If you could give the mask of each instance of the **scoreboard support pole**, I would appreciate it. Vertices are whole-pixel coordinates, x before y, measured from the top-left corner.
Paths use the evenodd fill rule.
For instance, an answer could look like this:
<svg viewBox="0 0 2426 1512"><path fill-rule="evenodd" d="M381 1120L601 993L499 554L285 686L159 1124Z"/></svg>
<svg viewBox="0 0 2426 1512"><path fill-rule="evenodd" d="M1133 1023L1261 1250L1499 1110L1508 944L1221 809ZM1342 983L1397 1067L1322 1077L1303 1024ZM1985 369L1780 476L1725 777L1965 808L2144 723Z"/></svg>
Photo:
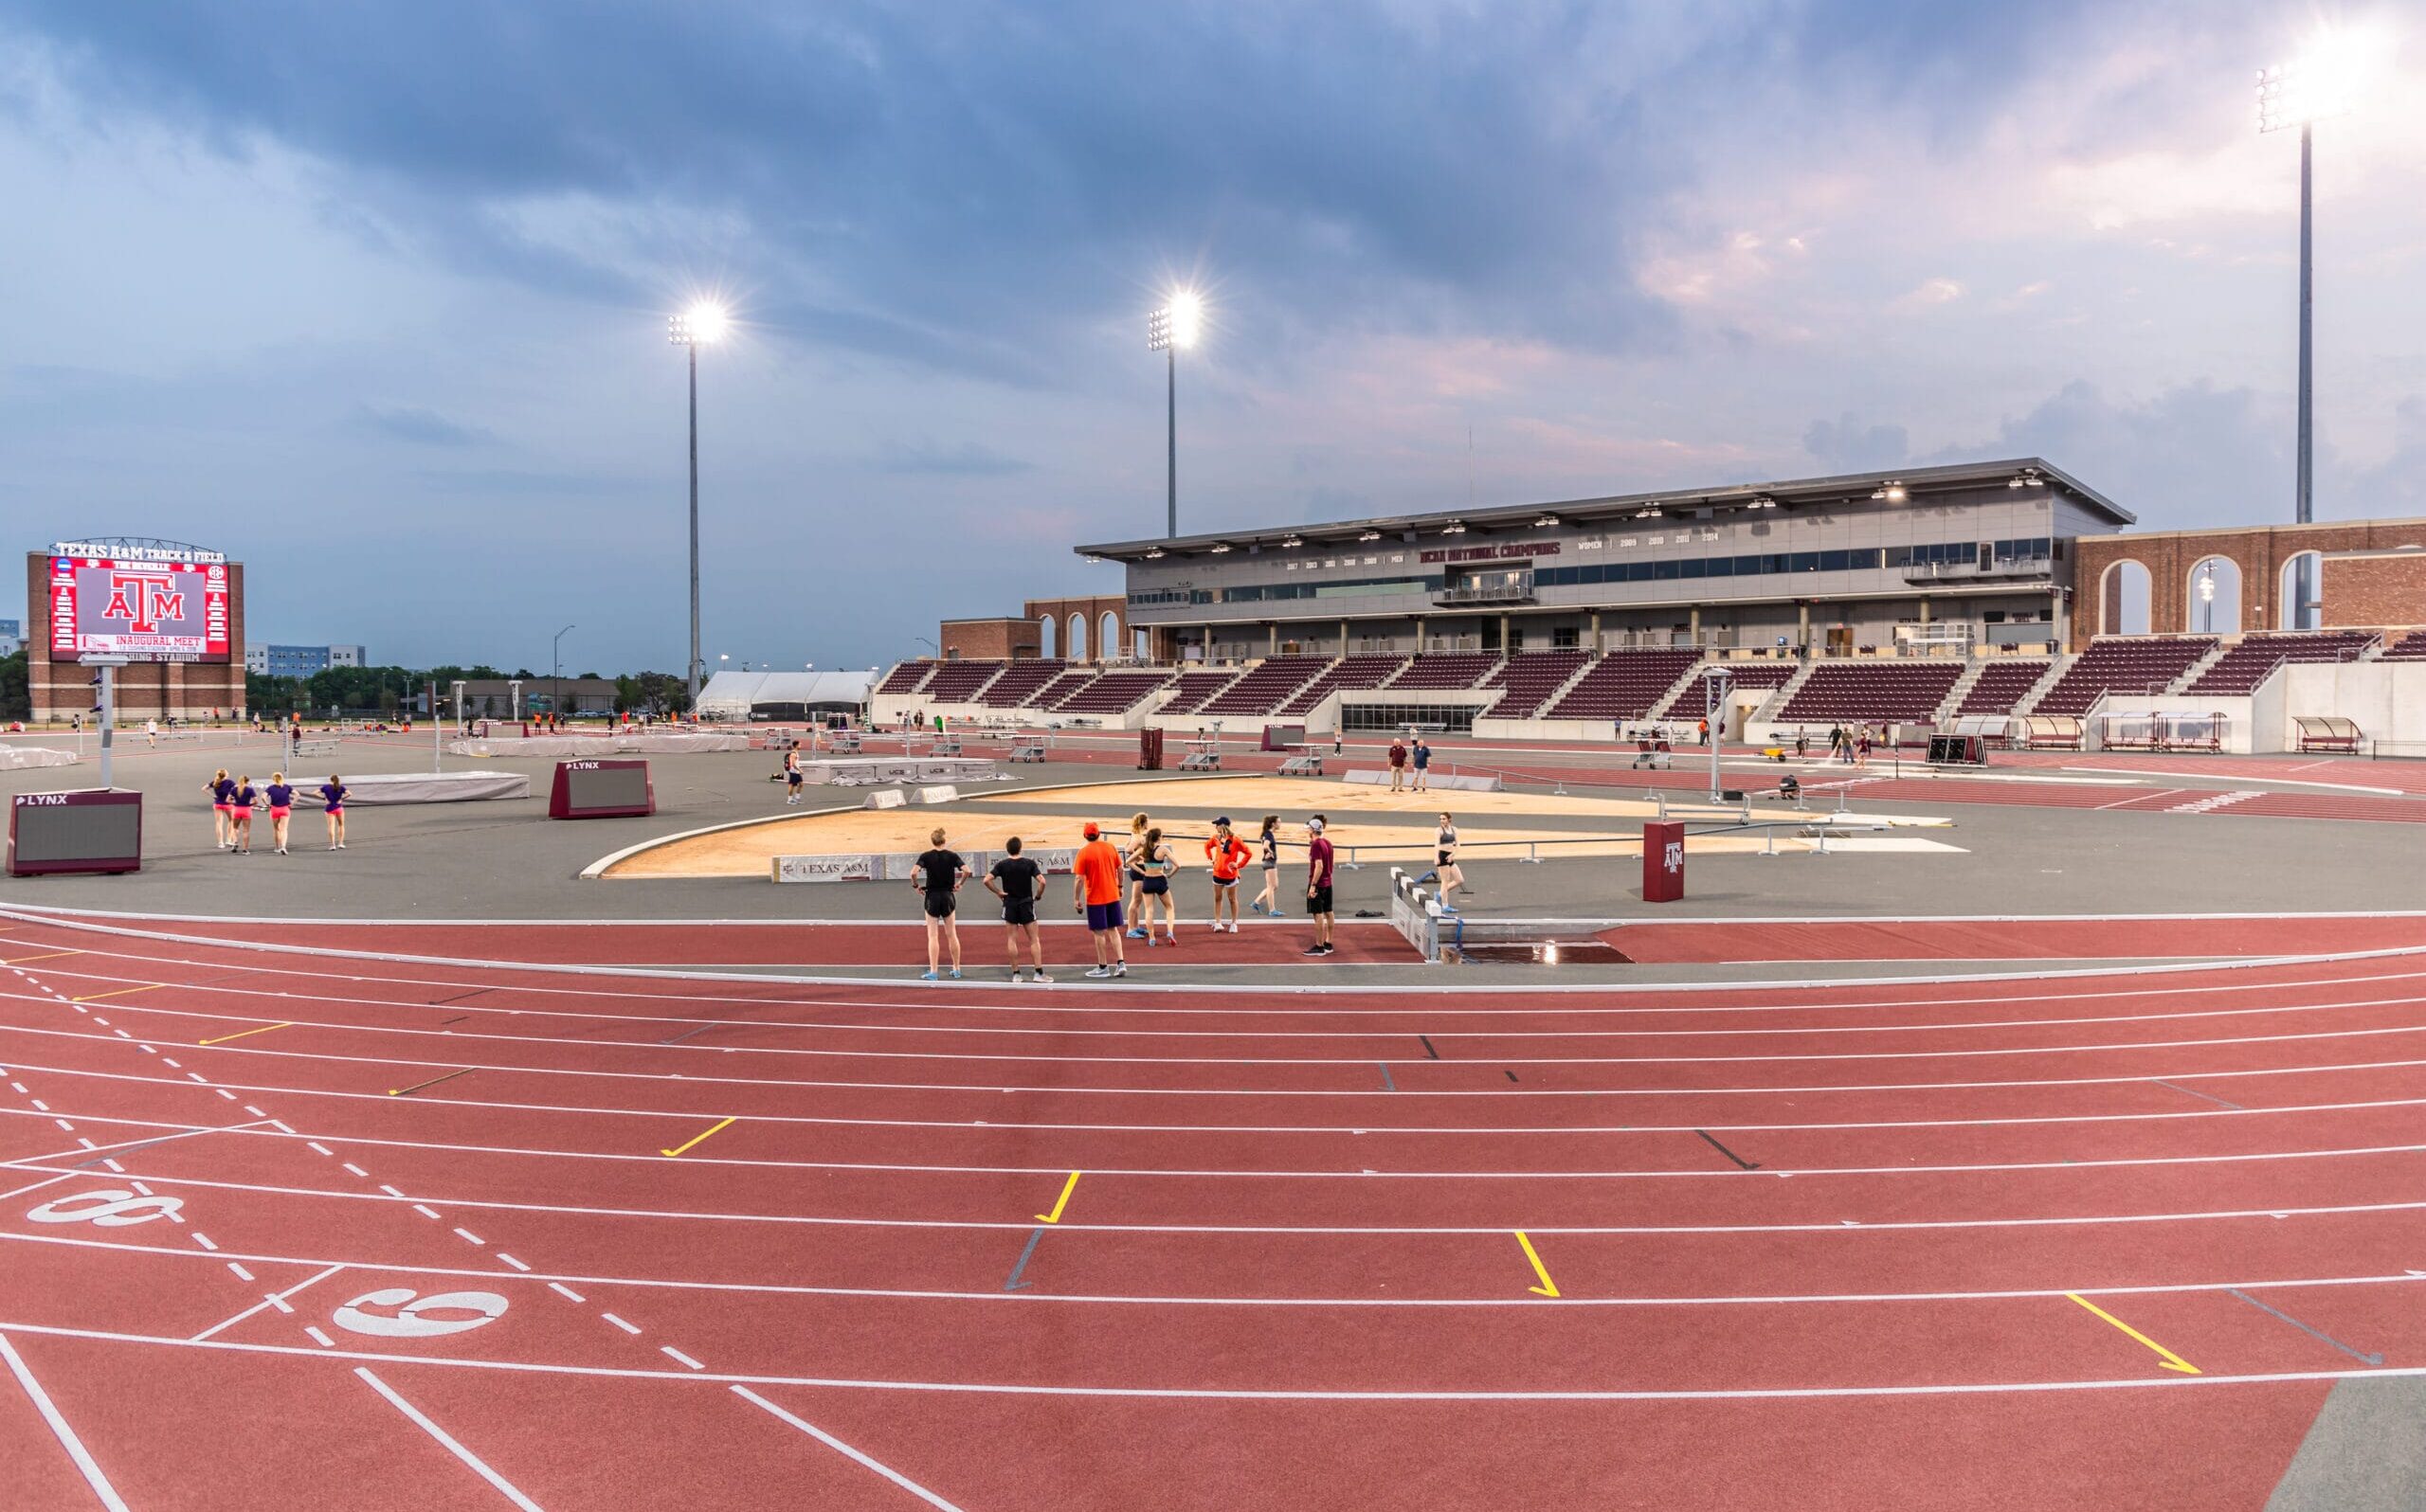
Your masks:
<svg viewBox="0 0 2426 1512"><path fill-rule="evenodd" d="M99 668L100 727L99 739L100 786L104 791L113 790L113 749L115 724L115 675L118 669L128 664L128 658L121 657L85 657L81 664Z"/></svg>

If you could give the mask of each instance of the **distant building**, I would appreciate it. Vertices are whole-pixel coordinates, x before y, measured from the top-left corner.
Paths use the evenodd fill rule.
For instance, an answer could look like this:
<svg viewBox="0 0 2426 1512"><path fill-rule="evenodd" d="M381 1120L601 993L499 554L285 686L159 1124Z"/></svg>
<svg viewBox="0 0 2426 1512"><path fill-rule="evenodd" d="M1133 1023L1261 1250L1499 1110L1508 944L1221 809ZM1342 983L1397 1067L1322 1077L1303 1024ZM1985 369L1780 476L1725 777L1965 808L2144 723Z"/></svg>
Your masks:
<svg viewBox="0 0 2426 1512"><path fill-rule="evenodd" d="M534 676L520 679L469 679L464 685L465 714L474 718L509 719L520 714L560 713L569 716L603 715L612 713L618 686L610 679ZM517 711L515 694L518 687L520 698ZM441 687L442 698L449 692Z"/></svg>
<svg viewBox="0 0 2426 1512"><path fill-rule="evenodd" d="M22 621L14 619L0 620L0 657L14 655L23 646Z"/></svg>
<svg viewBox="0 0 2426 1512"><path fill-rule="evenodd" d="M246 648L245 664L247 673L273 676L301 678L334 667L360 668L369 664L365 646L359 644L303 646L251 642Z"/></svg>

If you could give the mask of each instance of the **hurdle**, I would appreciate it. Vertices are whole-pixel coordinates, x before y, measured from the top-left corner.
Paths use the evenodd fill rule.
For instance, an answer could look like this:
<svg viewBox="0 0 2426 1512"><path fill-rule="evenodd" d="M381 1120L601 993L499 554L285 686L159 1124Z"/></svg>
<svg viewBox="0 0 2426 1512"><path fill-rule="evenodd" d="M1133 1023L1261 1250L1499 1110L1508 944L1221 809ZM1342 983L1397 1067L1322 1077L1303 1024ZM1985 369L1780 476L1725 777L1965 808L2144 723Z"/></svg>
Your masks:
<svg viewBox="0 0 2426 1512"><path fill-rule="evenodd" d="M1323 758L1317 754L1307 753L1289 757L1280 764L1276 775L1286 777L1321 777L1323 773Z"/></svg>
<svg viewBox="0 0 2426 1512"><path fill-rule="evenodd" d="M1046 759L1046 747L1041 739L1023 739L1011 745L1006 760L1011 763L1024 763L1042 764Z"/></svg>

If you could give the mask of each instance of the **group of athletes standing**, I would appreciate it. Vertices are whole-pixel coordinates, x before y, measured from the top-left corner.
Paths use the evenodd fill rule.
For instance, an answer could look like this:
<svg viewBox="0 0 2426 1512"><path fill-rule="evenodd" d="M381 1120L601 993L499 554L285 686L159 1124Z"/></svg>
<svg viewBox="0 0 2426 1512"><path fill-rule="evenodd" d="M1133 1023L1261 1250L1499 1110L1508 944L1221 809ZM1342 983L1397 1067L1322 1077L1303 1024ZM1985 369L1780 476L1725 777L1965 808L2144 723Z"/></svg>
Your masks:
<svg viewBox="0 0 2426 1512"><path fill-rule="evenodd" d="M283 771L273 772L267 784L257 789L247 774L231 778L227 770L221 767L205 785L212 800L216 849L250 855L253 814L264 808L270 816L275 855L288 855L288 834L295 789L286 781ZM318 788L328 822L329 850L345 849L344 801L348 789L340 777L334 774Z"/></svg>
<svg viewBox="0 0 2426 1512"><path fill-rule="evenodd" d="M1125 941L1142 938L1150 946L1179 945L1179 918L1173 880L1181 865L1164 831L1141 812L1132 817L1128 846L1114 846L1095 821L1084 822L1073 868L1073 908L1086 919L1095 958L1089 979L1126 977ZM1238 834L1227 815L1217 818L1202 847L1210 872L1212 932L1239 931L1238 891L1245 869L1259 860L1263 886L1249 907L1272 918L1286 917L1279 899L1281 819L1268 814L1253 845ZM947 832L939 827L931 833L931 848L916 858L912 890L920 895L927 927L928 981L963 977L956 895L976 875L961 855L949 848ZM1013 981L1048 981L1036 915L1044 873L1015 836L981 881L1002 903ZM1304 911L1313 924L1314 941L1302 954L1314 958L1333 954L1335 855L1323 815L1313 815L1304 822L1307 873ZM1453 870L1455 834L1443 814L1443 846L1437 858Z"/></svg>

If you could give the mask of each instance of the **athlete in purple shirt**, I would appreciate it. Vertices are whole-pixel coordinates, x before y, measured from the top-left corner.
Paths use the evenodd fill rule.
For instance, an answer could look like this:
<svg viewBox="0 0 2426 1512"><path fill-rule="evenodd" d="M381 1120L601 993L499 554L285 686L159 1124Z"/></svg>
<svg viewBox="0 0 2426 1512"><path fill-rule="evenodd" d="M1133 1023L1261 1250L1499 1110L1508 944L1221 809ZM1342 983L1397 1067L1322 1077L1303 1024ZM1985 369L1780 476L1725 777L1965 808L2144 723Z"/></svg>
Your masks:
<svg viewBox="0 0 2426 1512"><path fill-rule="evenodd" d="M319 787L327 817L331 850L343 849L345 842L344 800L348 791L340 776L332 775L327 783Z"/></svg>
<svg viewBox="0 0 2426 1512"><path fill-rule="evenodd" d="M1335 950L1331 938L1333 903L1334 851L1326 834L1326 819L1318 814L1308 820L1309 881L1307 894L1307 912L1313 918L1316 943L1303 953L1310 956L1327 956Z"/></svg>

